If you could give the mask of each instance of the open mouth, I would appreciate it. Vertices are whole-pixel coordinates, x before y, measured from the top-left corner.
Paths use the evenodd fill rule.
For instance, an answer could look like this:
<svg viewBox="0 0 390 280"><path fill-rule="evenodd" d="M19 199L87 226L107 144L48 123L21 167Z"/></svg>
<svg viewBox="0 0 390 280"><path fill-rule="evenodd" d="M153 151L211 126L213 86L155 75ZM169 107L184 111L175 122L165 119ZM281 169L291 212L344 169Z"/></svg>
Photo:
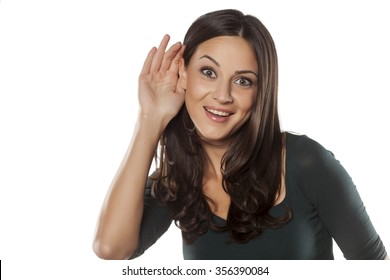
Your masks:
<svg viewBox="0 0 390 280"><path fill-rule="evenodd" d="M213 108L204 107L205 110L209 113L218 117L228 117L234 113L228 111L222 110L213 109Z"/></svg>

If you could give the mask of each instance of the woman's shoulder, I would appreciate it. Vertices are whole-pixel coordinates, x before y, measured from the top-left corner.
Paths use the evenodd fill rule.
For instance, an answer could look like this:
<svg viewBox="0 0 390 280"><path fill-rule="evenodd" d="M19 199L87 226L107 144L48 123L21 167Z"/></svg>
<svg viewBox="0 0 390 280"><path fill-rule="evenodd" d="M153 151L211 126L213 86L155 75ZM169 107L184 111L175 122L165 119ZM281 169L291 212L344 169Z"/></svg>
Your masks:
<svg viewBox="0 0 390 280"><path fill-rule="evenodd" d="M311 152L314 150L323 150L324 148L320 143L306 135L307 134L301 134L294 132L285 132L286 136L286 149L290 151L291 152Z"/></svg>
<svg viewBox="0 0 390 280"><path fill-rule="evenodd" d="M317 205L328 197L333 197L328 193L335 193L339 196L342 189L341 193L349 193L353 186L351 179L348 174L340 163L335 157L332 152L323 147L320 143L306 135L299 135L291 133L286 133L286 165L288 180L290 182L296 182L298 187L306 196L313 205Z"/></svg>
<svg viewBox="0 0 390 280"><path fill-rule="evenodd" d="M286 152L287 156L290 160L290 162L293 160L295 165L299 165L301 167L312 167L330 160L334 160L335 158L333 153L325 148L323 145L308 136L303 134L299 134L291 132L286 132Z"/></svg>

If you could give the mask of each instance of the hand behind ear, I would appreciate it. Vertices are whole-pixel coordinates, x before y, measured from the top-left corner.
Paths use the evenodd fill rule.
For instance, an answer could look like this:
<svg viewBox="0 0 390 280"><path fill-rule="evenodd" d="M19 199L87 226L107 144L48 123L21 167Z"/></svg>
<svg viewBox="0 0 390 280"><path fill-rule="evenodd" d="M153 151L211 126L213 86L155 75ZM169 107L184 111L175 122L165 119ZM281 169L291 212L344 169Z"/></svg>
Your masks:
<svg viewBox="0 0 390 280"><path fill-rule="evenodd" d="M139 92L140 112L143 117L152 117L156 120L163 120L166 124L178 113L184 102L184 90L182 87L182 83L179 78L179 66L184 50L184 46L179 42L173 45L166 51L169 40L169 35L165 35L158 48L152 48L145 61L139 77Z"/></svg>

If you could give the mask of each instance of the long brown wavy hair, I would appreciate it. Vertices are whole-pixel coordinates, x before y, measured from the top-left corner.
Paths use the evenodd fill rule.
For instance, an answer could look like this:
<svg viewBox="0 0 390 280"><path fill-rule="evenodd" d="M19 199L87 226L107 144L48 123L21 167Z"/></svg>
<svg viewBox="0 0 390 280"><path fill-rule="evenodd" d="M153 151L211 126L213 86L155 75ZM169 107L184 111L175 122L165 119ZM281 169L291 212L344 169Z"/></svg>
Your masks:
<svg viewBox="0 0 390 280"><path fill-rule="evenodd" d="M231 138L228 149L221 162L222 182L224 190L230 195L231 200L226 225L218 226L213 220L213 215L208 204L208 199L203 192L203 181L206 155L187 110L184 104L178 114L170 121L161 138L156 153L157 170L153 177L153 196L171 208L174 221L181 229L184 240L189 244L209 230L228 231L232 241L244 243L261 234L265 228L277 228L288 222L291 217L289 208L283 217L273 217L268 213L280 192L281 184L283 137L280 127L277 104L278 69L277 56L273 40L265 26L255 16L245 15L240 11L228 9L208 13L198 18L189 28L183 42L186 47L183 57L186 67L198 45L205 41L218 36L240 36L249 42L255 51L259 68L258 92L251 117Z"/></svg>

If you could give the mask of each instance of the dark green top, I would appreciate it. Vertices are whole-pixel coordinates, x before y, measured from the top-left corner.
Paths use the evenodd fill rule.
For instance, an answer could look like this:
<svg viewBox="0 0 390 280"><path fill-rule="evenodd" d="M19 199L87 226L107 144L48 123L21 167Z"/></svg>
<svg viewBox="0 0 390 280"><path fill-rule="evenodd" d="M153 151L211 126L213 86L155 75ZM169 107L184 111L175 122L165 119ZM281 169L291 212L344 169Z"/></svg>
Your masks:
<svg viewBox="0 0 390 280"><path fill-rule="evenodd" d="M288 205L292 212L292 220L281 228L276 230L268 229L259 236L244 244L229 242L228 232L221 233L210 230L190 245L183 243L183 253L184 259L266 259L273 260L282 259L286 260L299 259L333 259L332 238L336 241L346 259L384 259L386 255L386 250L379 236L376 232L368 216L362 201L350 177L345 170L332 154L319 144L306 136L300 136L287 133L286 148L286 196L282 203L273 207L270 213L274 215L283 215L285 210L284 204ZM167 208L158 204L147 191L145 202L144 216L142 222L139 245L136 257L140 255L158 239L169 227L172 221ZM214 215L216 223L224 224L225 220Z"/></svg>

